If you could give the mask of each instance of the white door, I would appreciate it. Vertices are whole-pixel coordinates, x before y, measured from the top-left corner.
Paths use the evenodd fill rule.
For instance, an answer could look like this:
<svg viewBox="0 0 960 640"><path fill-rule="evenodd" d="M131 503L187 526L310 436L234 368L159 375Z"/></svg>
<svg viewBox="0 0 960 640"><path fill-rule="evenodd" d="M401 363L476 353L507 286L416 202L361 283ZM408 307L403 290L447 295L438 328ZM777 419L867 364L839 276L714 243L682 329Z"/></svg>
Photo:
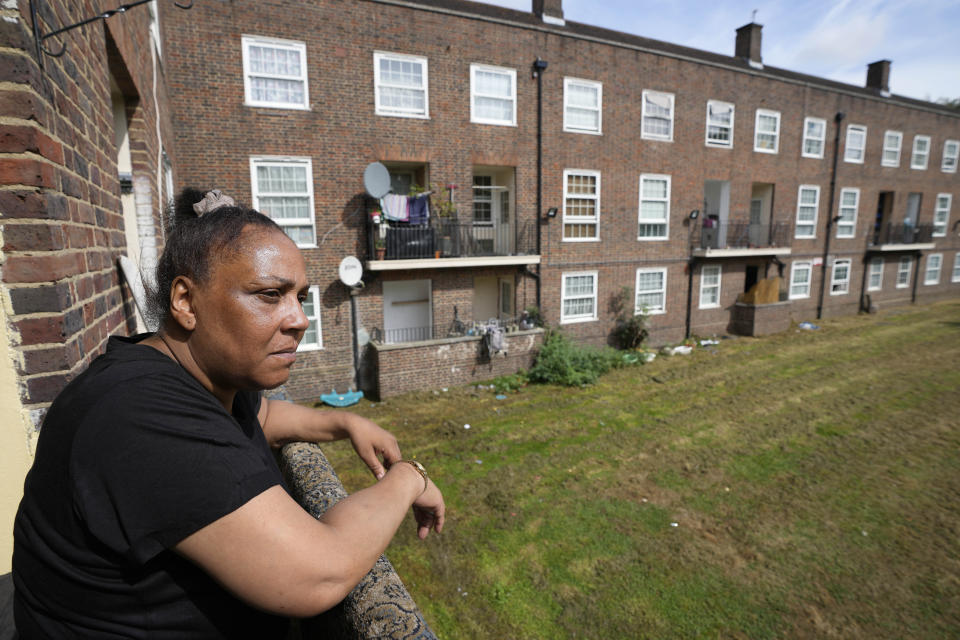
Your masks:
<svg viewBox="0 0 960 640"><path fill-rule="evenodd" d="M432 333L432 325L431 280L384 281L383 285L384 343L389 344L412 342L431 339Z"/></svg>

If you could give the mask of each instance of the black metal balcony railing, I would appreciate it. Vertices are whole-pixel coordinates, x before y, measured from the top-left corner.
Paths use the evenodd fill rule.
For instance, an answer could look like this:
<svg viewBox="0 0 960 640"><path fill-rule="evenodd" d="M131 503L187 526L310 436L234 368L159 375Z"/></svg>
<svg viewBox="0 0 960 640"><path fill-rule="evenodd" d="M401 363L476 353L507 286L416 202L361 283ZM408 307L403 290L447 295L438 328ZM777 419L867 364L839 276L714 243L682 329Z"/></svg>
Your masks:
<svg viewBox="0 0 960 640"><path fill-rule="evenodd" d="M933 224L912 225L903 223L889 223L874 230L871 240L871 245L906 244L928 243L932 242Z"/></svg>
<svg viewBox="0 0 960 640"><path fill-rule="evenodd" d="M481 257L492 256L531 255L536 252L534 221L504 224L462 223L455 219L434 217L427 226L419 226L385 223L378 226L370 225L368 233L370 256L376 259L397 260L409 259ZM377 239L382 245L382 257L376 249Z"/></svg>
<svg viewBox="0 0 960 640"><path fill-rule="evenodd" d="M791 226L789 223L778 222L772 224L764 224L732 221L723 223L710 220L706 220L702 223L694 222L691 226L691 247L695 249L738 249L784 247L790 247Z"/></svg>

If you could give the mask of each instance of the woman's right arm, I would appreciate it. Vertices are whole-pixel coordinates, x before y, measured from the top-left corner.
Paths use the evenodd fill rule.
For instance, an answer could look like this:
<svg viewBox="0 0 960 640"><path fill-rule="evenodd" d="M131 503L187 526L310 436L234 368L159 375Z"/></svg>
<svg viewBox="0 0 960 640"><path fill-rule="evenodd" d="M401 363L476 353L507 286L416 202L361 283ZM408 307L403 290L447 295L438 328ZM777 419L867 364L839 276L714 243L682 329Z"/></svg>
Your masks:
<svg viewBox="0 0 960 640"><path fill-rule="evenodd" d="M235 595L255 607L288 617L308 617L327 610L341 601L373 566L392 538L410 506L414 506L422 538L425 524L438 532L443 528L445 506L441 493L431 480L425 490L422 476L410 464L394 464L378 483L356 493L338 503L317 520L305 511L278 485L268 489L232 512L192 534L175 546L175 550L198 565Z"/></svg>

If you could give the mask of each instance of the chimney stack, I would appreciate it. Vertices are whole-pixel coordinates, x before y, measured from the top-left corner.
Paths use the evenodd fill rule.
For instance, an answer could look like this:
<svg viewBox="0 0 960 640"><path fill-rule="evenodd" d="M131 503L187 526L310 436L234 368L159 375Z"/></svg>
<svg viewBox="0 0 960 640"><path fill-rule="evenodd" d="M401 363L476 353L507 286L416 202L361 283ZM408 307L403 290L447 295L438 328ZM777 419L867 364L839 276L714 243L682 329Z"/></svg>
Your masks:
<svg viewBox="0 0 960 640"><path fill-rule="evenodd" d="M761 53L761 35L762 25L752 22L737 29L736 34L735 56L744 60L752 67L759 69L763 68Z"/></svg>
<svg viewBox="0 0 960 640"><path fill-rule="evenodd" d="M885 98L890 96L889 85L889 78L891 61L887 60L879 60L868 65L866 84L866 88L874 90Z"/></svg>
<svg viewBox="0 0 960 640"><path fill-rule="evenodd" d="M565 21L563 17L562 0L532 0L533 13L545 23L561 26L565 26Z"/></svg>

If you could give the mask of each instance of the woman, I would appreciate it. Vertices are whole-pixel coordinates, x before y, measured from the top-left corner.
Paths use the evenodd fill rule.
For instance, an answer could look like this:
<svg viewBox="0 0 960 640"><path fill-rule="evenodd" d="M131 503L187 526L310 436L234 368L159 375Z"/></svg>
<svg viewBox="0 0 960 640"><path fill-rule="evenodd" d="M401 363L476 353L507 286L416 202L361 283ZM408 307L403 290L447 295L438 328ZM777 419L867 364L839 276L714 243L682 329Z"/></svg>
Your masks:
<svg viewBox="0 0 960 640"><path fill-rule="evenodd" d="M346 412L320 411L261 397L259 391L285 383L308 322L301 305L308 292L304 260L295 245L272 220L213 191L197 203L200 193L184 192L157 271L157 290L152 304L161 312L157 334L110 339L106 352L65 388L47 413L14 527L15 620L21 638L116 637L134 638L284 637L287 617L306 617L322 612L342 600L374 564L412 504L422 538L444 526L444 505L441 493L418 464L402 460L396 439L367 419ZM318 522L288 496L270 450L291 441L329 441L347 437L379 481L332 507Z"/></svg>

